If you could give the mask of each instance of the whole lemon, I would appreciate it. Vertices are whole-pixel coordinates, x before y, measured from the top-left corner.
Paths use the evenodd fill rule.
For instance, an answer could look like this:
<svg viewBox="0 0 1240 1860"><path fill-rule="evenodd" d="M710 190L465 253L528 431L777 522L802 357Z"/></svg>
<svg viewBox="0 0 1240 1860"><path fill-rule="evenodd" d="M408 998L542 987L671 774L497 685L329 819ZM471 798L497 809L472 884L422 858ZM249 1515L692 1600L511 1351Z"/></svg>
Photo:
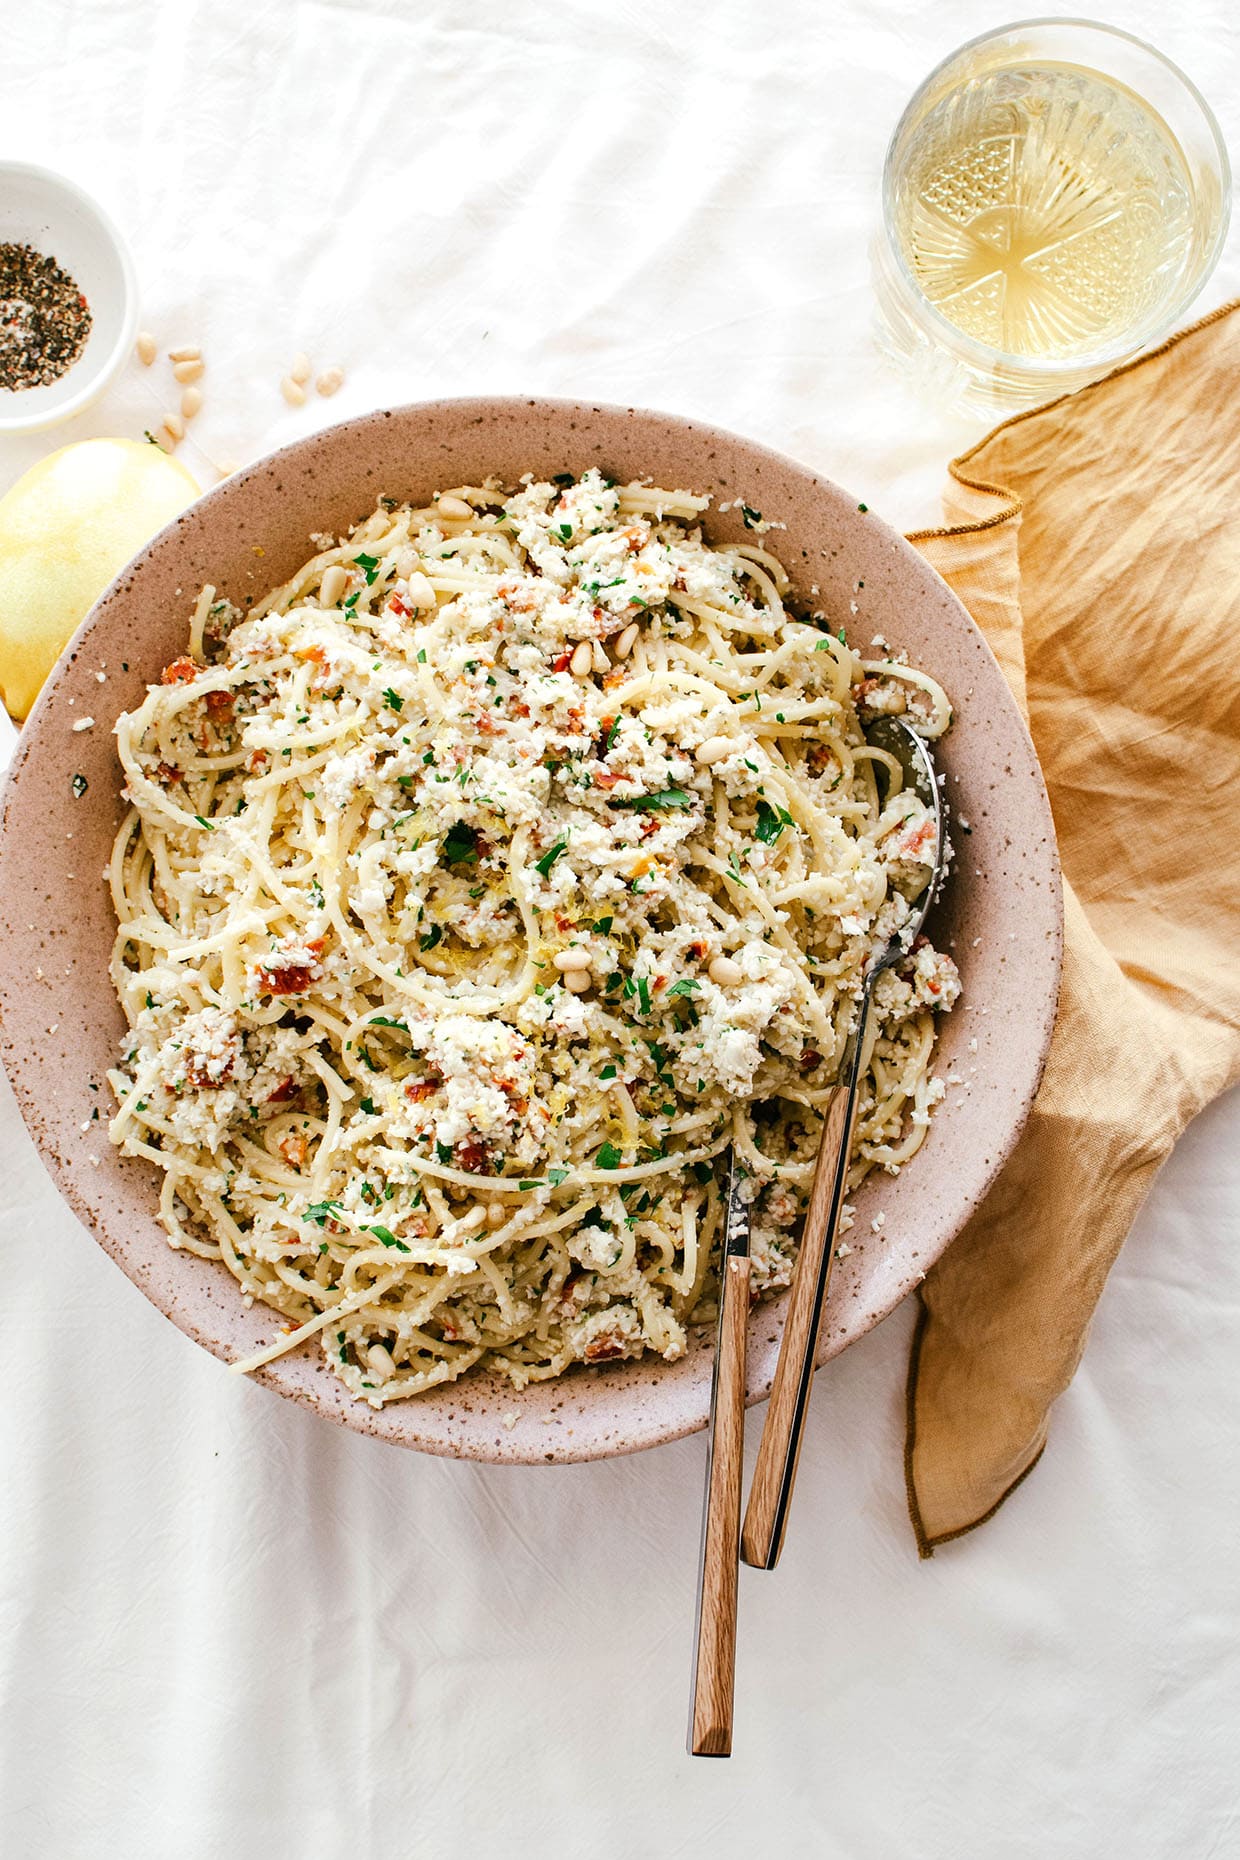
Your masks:
<svg viewBox="0 0 1240 1860"><path fill-rule="evenodd" d="M12 716L23 720L72 634L106 586L149 539L197 496L199 488L185 467L151 443L120 439L93 439L66 446L34 465L0 501L0 698Z"/></svg>

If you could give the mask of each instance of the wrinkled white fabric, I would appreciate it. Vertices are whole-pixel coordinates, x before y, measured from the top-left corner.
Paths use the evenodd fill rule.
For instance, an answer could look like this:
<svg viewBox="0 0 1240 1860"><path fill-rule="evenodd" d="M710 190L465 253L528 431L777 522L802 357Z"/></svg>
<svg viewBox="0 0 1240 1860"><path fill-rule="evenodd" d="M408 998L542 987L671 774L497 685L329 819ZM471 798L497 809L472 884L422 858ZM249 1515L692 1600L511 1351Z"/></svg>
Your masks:
<svg viewBox="0 0 1240 1860"><path fill-rule="evenodd" d="M903 1310L829 1369L816 1392L788 1547L776 1575L742 1572L736 1754L730 1763L693 1764L682 1754L703 1440L581 1469L488 1468L417 1458L347 1434L231 1376L158 1317L59 1204L0 1080L0 1226L5 1390L0 1412L0 1852L27 1860L215 1860L215 1856L684 1856L912 1860L1207 1856L1238 1852L1232 1754L1240 1690L1235 1589L1240 1102L1206 1112L1172 1158L1111 1277L1081 1372L1056 1411L1044 1462L992 1523L920 1566L905 1515L901 1455L909 1313ZM162 341L204 344L206 404L183 455L199 475L381 402L488 390L557 393L668 407L747 432L821 467L900 524L934 520L944 461L981 428L914 399L873 352L868 264L884 144L905 97L940 55L998 18L981 0L684 4L260 4L258 0L45 0L5 16L0 91L5 151L67 170L103 198L133 243L148 325ZM1240 23L1216 0L1101 6L1101 12L1156 41L1205 88L1233 142L1240 123ZM0 441L0 489L55 442L152 426L175 402L166 371L132 366L100 408L46 437ZM277 383L298 349L348 370L338 397L289 411ZM1240 241L1234 235L1202 308L1240 290Z"/></svg>

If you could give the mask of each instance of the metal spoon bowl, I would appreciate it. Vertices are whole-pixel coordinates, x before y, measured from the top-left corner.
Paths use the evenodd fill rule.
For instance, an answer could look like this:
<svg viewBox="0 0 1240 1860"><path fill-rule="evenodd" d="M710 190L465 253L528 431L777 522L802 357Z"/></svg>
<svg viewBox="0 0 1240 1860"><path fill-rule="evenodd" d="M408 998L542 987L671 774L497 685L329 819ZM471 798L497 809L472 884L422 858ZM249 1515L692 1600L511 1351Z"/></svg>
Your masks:
<svg viewBox="0 0 1240 1860"><path fill-rule="evenodd" d="M867 743L890 754L903 769L905 787L912 789L932 814L935 827L934 851L927 885L913 902L908 920L869 963L854 1038L859 1043L864 1034L864 1018L868 1017L870 983L884 970L894 965L911 947L922 930L929 911L939 893L950 858L951 847L945 831L944 813L934 764L925 740L908 724L898 717L885 715L875 718L866 728Z"/></svg>

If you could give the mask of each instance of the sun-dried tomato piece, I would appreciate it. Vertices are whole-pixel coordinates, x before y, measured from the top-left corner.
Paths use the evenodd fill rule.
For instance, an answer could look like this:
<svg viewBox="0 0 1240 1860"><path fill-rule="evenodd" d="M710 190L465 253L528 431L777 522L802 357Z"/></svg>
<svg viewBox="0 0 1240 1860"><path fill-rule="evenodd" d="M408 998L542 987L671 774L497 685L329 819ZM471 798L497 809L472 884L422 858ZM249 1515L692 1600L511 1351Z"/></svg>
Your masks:
<svg viewBox="0 0 1240 1860"><path fill-rule="evenodd" d="M162 673L162 681L166 686L193 682L204 668L191 658L183 656L178 658L165 667Z"/></svg>
<svg viewBox="0 0 1240 1860"><path fill-rule="evenodd" d="M618 1333L601 1333L587 1344L584 1354L584 1360L589 1364L621 1359L627 1351L623 1338Z"/></svg>
<svg viewBox="0 0 1240 1860"><path fill-rule="evenodd" d="M472 1173L487 1173L489 1165L489 1147L485 1141L479 1137L470 1135L457 1143L454 1148L453 1159L455 1166L462 1171Z"/></svg>
<svg viewBox="0 0 1240 1860"><path fill-rule="evenodd" d="M260 964L257 973L262 991L273 995L282 996L305 992L309 987L313 978L313 967L309 965L290 965L277 968L269 968Z"/></svg>

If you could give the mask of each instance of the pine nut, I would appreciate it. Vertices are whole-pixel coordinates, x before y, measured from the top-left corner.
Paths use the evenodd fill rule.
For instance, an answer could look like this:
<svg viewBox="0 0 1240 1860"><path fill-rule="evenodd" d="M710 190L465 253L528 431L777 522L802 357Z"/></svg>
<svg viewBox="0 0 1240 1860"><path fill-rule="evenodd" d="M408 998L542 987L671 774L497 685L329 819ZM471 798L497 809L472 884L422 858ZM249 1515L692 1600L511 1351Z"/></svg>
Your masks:
<svg viewBox="0 0 1240 1860"><path fill-rule="evenodd" d="M176 363L173 368L173 374L178 383L187 385L201 378L204 372L205 364L199 359L191 359Z"/></svg>
<svg viewBox="0 0 1240 1860"><path fill-rule="evenodd" d="M138 358L144 366L150 366L154 361L157 351L157 346L154 336L149 332L143 331L138 334L135 347Z"/></svg>
<svg viewBox="0 0 1240 1860"><path fill-rule="evenodd" d="M707 972L710 979L720 986L736 985L745 979L743 971L737 963L727 956L720 955L715 957L709 964Z"/></svg>
<svg viewBox="0 0 1240 1860"><path fill-rule="evenodd" d="M321 372L316 379L316 389L320 396L329 397L335 394L343 384L345 378L343 369L338 366L332 366Z"/></svg>
<svg viewBox="0 0 1240 1860"><path fill-rule="evenodd" d="M339 564L332 564L324 571L320 585L319 596L320 606L335 607L343 596L348 582L348 572Z"/></svg>
<svg viewBox="0 0 1240 1860"><path fill-rule="evenodd" d="M366 1357L368 1365L376 1375L385 1380L393 1376L396 1371L396 1365L390 1352L382 1343L374 1343L367 1348Z"/></svg>
<svg viewBox="0 0 1240 1860"><path fill-rule="evenodd" d="M731 752L734 747L732 740L725 735L715 735L700 744L695 753L695 759L699 764L710 765L720 760Z"/></svg>
<svg viewBox="0 0 1240 1860"><path fill-rule="evenodd" d="M185 427L184 422L180 415L174 412L166 415L162 423L162 428L176 444L184 437Z"/></svg>
<svg viewBox="0 0 1240 1860"><path fill-rule="evenodd" d="M285 376L280 383L282 396L290 406L299 406L304 404L306 399L304 388L294 381L290 376Z"/></svg>
<svg viewBox="0 0 1240 1860"><path fill-rule="evenodd" d="M494 1200L487 1208L487 1220L489 1225L496 1228L504 1224L508 1217L509 1211L503 1203Z"/></svg>
<svg viewBox="0 0 1240 1860"><path fill-rule="evenodd" d="M312 364L308 355L301 351L295 358L289 369L289 377L299 385L304 385L309 381L312 371Z"/></svg>
<svg viewBox="0 0 1240 1860"><path fill-rule="evenodd" d="M432 583L424 573L414 572L408 576L407 587L408 598L416 611L434 611L436 604L436 597Z"/></svg>
<svg viewBox="0 0 1240 1860"><path fill-rule="evenodd" d="M553 959L554 967L562 973L590 969L591 957L585 949L577 947L565 949L557 953Z"/></svg>
<svg viewBox="0 0 1240 1860"><path fill-rule="evenodd" d="M574 994L582 994L592 986L592 976L588 971L575 969L565 974L563 978L563 986Z"/></svg>
<svg viewBox="0 0 1240 1860"><path fill-rule="evenodd" d="M200 347L195 345L176 347L168 351L169 359L175 364L186 361L193 361L201 359L202 352Z"/></svg>
<svg viewBox="0 0 1240 1860"><path fill-rule="evenodd" d="M601 641L596 639L591 642L592 650L593 669L596 673L603 674L611 670L611 665Z"/></svg>
<svg viewBox="0 0 1240 1860"><path fill-rule="evenodd" d="M197 387L189 386L182 392L180 407L182 417L187 420L191 419L201 410L203 403L203 394Z"/></svg>
<svg viewBox="0 0 1240 1860"><path fill-rule="evenodd" d="M638 624L634 622L624 628L615 641L613 647L613 656L618 663L628 657L637 641L640 629Z"/></svg>
<svg viewBox="0 0 1240 1860"><path fill-rule="evenodd" d="M464 500L456 496L449 494L438 497L436 501L436 511L439 515L455 520L471 520L475 514L472 506Z"/></svg>
<svg viewBox="0 0 1240 1860"><path fill-rule="evenodd" d="M486 1207L481 1204L475 1204L460 1220L457 1225L457 1232L462 1233L475 1231L486 1223L487 1217Z"/></svg>
<svg viewBox="0 0 1240 1860"><path fill-rule="evenodd" d="M573 676L583 679L589 675L593 666L592 646L590 640L581 640L574 649L570 661L569 668Z"/></svg>

